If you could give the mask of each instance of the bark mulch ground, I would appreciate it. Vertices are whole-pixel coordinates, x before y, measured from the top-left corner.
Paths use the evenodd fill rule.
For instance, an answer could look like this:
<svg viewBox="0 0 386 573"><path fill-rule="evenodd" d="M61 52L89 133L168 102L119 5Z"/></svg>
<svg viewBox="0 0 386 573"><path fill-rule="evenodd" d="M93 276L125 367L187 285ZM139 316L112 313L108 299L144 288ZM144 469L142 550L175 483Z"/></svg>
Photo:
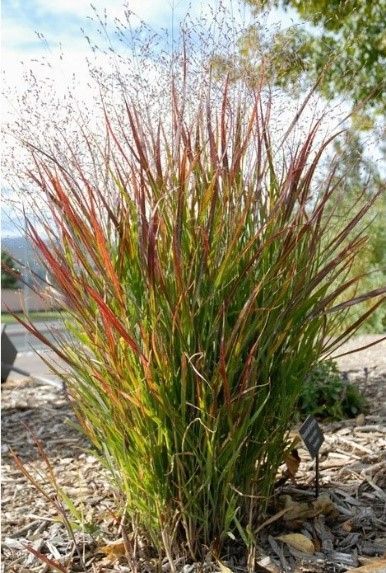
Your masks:
<svg viewBox="0 0 386 573"><path fill-rule="evenodd" d="M61 389L27 379L7 382L2 388L2 571L20 573L54 571L53 562L64 571L115 572L134 571L125 554L130 543L116 513L119 504L99 460L90 453L88 443L77 431L74 418ZM375 573L386 572L386 341L358 353L337 359L339 366L349 380L358 384L367 398L369 405L368 413L353 419L323 425L325 440L320 453L321 491L317 501L314 495L314 462L303 448L299 448L301 463L294 479L277 488L268 520L260 533L260 542L256 555L256 572L342 572ZM189 563L182 558L176 562L176 570L188 573L196 571L242 572L247 569L235 548L230 547L222 562ZM160 563L146 554L146 548L139 545L137 565L140 571L169 573L170 565L166 562ZM47 461L55 473L57 488L64 493L73 505L65 511L72 527L66 529L58 509L58 496L48 477ZM16 451L47 497L37 491L16 466L11 457L11 450ZM371 343L376 337L365 336L348 343L346 350ZM36 439L44 444L46 460L39 458L35 443Z"/></svg>

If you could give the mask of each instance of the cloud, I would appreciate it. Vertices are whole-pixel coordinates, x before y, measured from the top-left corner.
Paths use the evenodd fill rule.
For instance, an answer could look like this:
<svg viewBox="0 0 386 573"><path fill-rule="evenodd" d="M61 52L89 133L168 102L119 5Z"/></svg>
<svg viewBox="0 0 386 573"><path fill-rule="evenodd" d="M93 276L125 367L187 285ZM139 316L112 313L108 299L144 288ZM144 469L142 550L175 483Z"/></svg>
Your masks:
<svg viewBox="0 0 386 573"><path fill-rule="evenodd" d="M168 2L164 0L133 0L129 2L121 2L114 0L96 0L92 2L88 0L35 0L39 9L48 13L63 14L75 14L80 18L84 18L93 14L95 11L102 15L106 11L109 18L122 18L126 9L131 10L147 21L158 21L168 10Z"/></svg>
<svg viewBox="0 0 386 573"><path fill-rule="evenodd" d="M189 13L192 17L205 16L210 20L211 11L219 0L193 0L189 3L185 0L132 0L125 3L114 0L94 0L92 9L89 0L7 0L3 0L3 24L2 47L3 76L6 84L16 89L19 94L27 87L23 76L30 67L39 79L48 75L55 78L59 91L64 91L63 87L74 72L83 78L86 70L86 57L90 56L90 49L84 36L90 37L92 42L98 43L97 25L90 20L89 16L95 16L95 11L102 17L106 8L108 20L114 27L114 18L121 18L125 23L125 8L130 10L154 29L171 28L173 21L175 26ZM39 61L43 57L52 65L50 69ZM237 0L224 0L224 5L237 4ZM118 43L115 36L111 34L112 41ZM134 17L133 26L140 21Z"/></svg>
<svg viewBox="0 0 386 573"><path fill-rule="evenodd" d="M120 2L116 0L95 0L91 3L87 0L26 0L22 3L15 0L5 0L2 7L3 29L2 45L6 49L17 49L23 53L34 51L38 46L36 32L43 33L52 47L60 43L66 48L72 49L72 41L78 43L82 36L79 29L83 28L88 32L92 32L93 27L91 19L99 15L103 20L105 11L109 22L113 22L117 18L125 22L125 12L129 11L133 12L142 20L152 27L158 29L171 26L173 19L176 21L184 17L188 11L200 12L206 3L202 0L194 0L190 3L183 0L132 0L128 2Z"/></svg>
<svg viewBox="0 0 386 573"><path fill-rule="evenodd" d="M21 61L29 62L35 58L56 56L61 50L75 65L82 61L91 52L83 35L89 36L94 41L98 41L97 26L89 17L96 17L96 12L103 18L105 8L110 24L117 18L125 22L125 8L130 9L141 19L155 29L168 28L172 25L173 10L177 21L184 17L190 6L185 0L176 1L154 0L133 0L124 4L115 0L94 0L92 9L89 0L26 0L22 2L15 0L4 0L2 8L2 64L6 82L16 85L22 82L22 72ZM200 11L205 3L201 0L193 0L194 12Z"/></svg>

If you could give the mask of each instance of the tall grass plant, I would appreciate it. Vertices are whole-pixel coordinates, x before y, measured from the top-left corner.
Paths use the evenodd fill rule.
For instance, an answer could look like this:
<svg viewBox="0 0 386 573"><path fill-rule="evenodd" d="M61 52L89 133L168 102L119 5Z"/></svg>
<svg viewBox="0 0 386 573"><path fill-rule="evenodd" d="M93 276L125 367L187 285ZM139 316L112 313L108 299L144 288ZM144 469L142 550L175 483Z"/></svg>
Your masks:
<svg viewBox="0 0 386 573"><path fill-rule="evenodd" d="M273 113L275 101L261 72L257 82L216 80L206 66L193 78L185 46L170 69L158 114L148 106L147 96L133 97L123 89L120 109L103 99L104 128L95 139L85 127L76 135L83 143L82 151L66 139L47 150L30 141L24 142L33 160L28 179L48 206L50 216L40 215L40 231L31 223L28 230L70 315L65 322L75 342L47 340L27 319L24 324L72 367L66 384L79 423L109 469L122 496L129 521L172 561L177 552L185 551L195 560L210 550L219 555L226 539L238 538L250 549L256 542L256 532L269 502L278 468L282 461L303 381L320 357L337 349L382 302L385 289L341 302L341 297L359 278L348 277L352 264L367 241L360 224L375 197L357 209L353 206L349 222L336 230L331 223L339 183L334 175L338 166L332 159L328 174L317 178L319 164L335 137L323 136L322 117L309 122L305 132L301 119L311 98L307 97L293 120L285 116L286 129L279 131ZM349 307L364 299L374 297L374 304L352 324L342 328Z"/></svg>

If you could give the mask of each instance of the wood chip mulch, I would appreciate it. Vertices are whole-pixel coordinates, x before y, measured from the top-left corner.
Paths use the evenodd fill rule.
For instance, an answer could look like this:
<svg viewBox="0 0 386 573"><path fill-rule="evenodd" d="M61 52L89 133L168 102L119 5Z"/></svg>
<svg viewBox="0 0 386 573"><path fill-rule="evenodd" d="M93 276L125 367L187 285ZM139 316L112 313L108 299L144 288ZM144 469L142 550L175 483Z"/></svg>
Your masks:
<svg viewBox="0 0 386 573"><path fill-rule="evenodd" d="M93 573L134 571L124 554L127 549L117 510L119 503L109 485L107 475L96 457L90 453L88 443L79 433L62 391L55 387L26 379L19 381L9 381L2 387L2 572L17 573L45 573L54 570L54 563L65 571L88 571ZM265 527L261 529L256 555L256 572L341 573L348 571L363 573L386 573L386 342L337 360L348 381L358 384L369 401L369 412L354 419L322 425L325 437L320 453L321 491L317 501L314 494L314 462L303 448L299 449L301 463L294 479L278 488ZM55 473L57 484L74 504L71 513L72 528L69 532L59 518L55 501L58 497L47 477L47 464L36 454L35 439L42 441L49 462ZM230 549L221 562L191 563L181 558L176 564L176 571L184 573L197 571L244 572L247 565ZM12 461L11 450L18 452L27 469L54 503L50 503L22 474ZM139 559L139 571L168 573L171 565L148 559ZM367 344L377 338L366 336L348 344L346 349Z"/></svg>

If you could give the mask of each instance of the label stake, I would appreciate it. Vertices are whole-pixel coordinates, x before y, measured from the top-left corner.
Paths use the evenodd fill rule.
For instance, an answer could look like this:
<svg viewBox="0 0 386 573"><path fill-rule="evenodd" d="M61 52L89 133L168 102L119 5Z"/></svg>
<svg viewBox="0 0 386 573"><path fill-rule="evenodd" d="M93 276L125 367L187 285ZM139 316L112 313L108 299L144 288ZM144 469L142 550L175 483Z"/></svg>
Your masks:
<svg viewBox="0 0 386 573"><path fill-rule="evenodd" d="M302 425L299 431L299 433L304 443L312 458L315 459L315 497L318 498L319 494L319 451L321 446L324 441L324 435L317 421L313 416L309 416Z"/></svg>
<svg viewBox="0 0 386 573"><path fill-rule="evenodd" d="M319 453L316 454L315 469L315 495L316 499L318 498L319 494Z"/></svg>

